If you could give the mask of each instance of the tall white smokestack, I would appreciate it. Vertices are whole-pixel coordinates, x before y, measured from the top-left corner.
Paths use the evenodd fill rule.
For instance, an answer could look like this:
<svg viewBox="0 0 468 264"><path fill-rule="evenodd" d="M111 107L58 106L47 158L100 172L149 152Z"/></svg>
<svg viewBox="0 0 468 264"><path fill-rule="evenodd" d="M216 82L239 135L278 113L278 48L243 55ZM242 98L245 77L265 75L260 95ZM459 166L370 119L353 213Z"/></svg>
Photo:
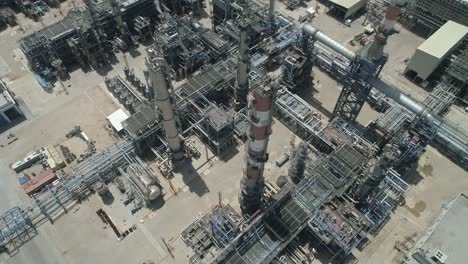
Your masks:
<svg viewBox="0 0 468 264"><path fill-rule="evenodd" d="M170 95L168 87L169 87L168 83L171 79L167 75L166 67L167 67L165 59L164 59L161 51L153 48L148 48L147 53L146 64L149 71L149 75L154 93L156 104L161 113L162 122L169 148L170 148L173 160L178 161L184 159L184 153L181 140L179 136Z"/></svg>
<svg viewBox="0 0 468 264"><path fill-rule="evenodd" d="M244 20L239 23L240 32L239 41L238 61L237 68L237 77L236 98L236 103L240 106L246 105L248 90L249 92L249 78L248 80L250 69L249 49L248 44L248 23Z"/></svg>

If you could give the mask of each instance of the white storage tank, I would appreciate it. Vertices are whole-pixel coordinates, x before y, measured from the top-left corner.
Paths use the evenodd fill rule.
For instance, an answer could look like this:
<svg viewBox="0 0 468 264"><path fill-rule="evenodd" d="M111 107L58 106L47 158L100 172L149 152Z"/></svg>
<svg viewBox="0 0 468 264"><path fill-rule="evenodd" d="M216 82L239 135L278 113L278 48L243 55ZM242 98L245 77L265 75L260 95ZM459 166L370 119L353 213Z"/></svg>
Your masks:
<svg viewBox="0 0 468 264"><path fill-rule="evenodd" d="M131 164L126 170L126 172L129 177L146 196L146 199L150 201L154 200L161 196L161 190L157 183L156 179L151 175L143 168L138 164Z"/></svg>

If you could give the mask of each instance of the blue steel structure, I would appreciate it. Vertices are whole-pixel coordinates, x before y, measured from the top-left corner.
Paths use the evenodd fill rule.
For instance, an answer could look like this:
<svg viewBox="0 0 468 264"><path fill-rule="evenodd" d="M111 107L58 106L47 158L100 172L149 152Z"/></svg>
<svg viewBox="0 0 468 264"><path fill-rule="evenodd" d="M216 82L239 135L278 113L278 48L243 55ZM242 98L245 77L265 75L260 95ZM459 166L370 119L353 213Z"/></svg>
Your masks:
<svg viewBox="0 0 468 264"><path fill-rule="evenodd" d="M400 178L398 173L392 169L389 169L386 176L372 194L368 197L368 205L361 209L361 211L373 224L370 230L371 233L376 233L382 226L389 217L391 213L404 199L405 194L409 189L409 185L405 181Z"/></svg>
<svg viewBox="0 0 468 264"><path fill-rule="evenodd" d="M134 147L130 141L122 140L112 146L82 163L70 174L63 177L61 182L54 186L48 186L39 193L32 196L32 202L20 207L16 206L0 215L0 247L7 252L13 252L19 248L24 241L21 235L32 230L37 233L36 228L46 220L53 223L55 218L59 217L63 212L67 213L69 208L75 203L89 194L90 188L97 181L107 182L113 178L116 174L110 173L118 167L125 167L133 161Z"/></svg>
<svg viewBox="0 0 468 264"><path fill-rule="evenodd" d="M222 210L218 210L213 213L211 217L211 224L213 236L220 242L225 246L240 232L240 228L236 225L233 225L229 223L227 223L225 217L221 211Z"/></svg>
<svg viewBox="0 0 468 264"><path fill-rule="evenodd" d="M15 240L16 238L20 238L20 242L22 242L21 235L24 234L30 238L31 236L30 232L32 229L34 236L37 231L28 214L22 209L18 207L14 207L0 215L0 243L2 250L7 250L10 254L14 251L18 249L17 243L12 243L13 248L6 248L6 244L10 242Z"/></svg>

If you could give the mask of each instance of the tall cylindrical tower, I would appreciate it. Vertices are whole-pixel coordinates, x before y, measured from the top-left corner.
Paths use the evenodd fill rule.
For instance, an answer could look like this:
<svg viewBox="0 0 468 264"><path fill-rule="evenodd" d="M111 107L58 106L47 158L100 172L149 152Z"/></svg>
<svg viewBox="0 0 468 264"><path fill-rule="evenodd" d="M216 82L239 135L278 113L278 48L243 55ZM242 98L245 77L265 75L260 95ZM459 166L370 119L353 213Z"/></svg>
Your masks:
<svg viewBox="0 0 468 264"><path fill-rule="evenodd" d="M241 184L241 191L239 199L242 213L250 215L256 212L261 206L264 184L263 172L265 163L268 158L267 149L269 136L271 133L271 128L273 112L274 99L275 97L276 83L272 83L270 79L268 78L261 82L259 86L252 90L249 96L249 109L250 125L248 141L246 147L244 175Z"/></svg>
<svg viewBox="0 0 468 264"><path fill-rule="evenodd" d="M401 7L403 7L407 2L407 0L392 0L387 8L384 19L382 23L383 29L383 31L387 33L393 30L395 24L401 12Z"/></svg>
<svg viewBox="0 0 468 264"><path fill-rule="evenodd" d="M378 33L375 35L373 40L365 50L364 55L366 57L370 60L376 62L380 60L384 55L384 46L386 45L387 41L387 36L382 33Z"/></svg>
<svg viewBox="0 0 468 264"><path fill-rule="evenodd" d="M237 79L236 96L235 94L236 100L236 104L240 106L240 107L246 104L249 87L249 78L250 67L248 39L248 23L244 20L239 23L240 30L239 43L238 59L237 70Z"/></svg>
<svg viewBox="0 0 468 264"><path fill-rule="evenodd" d="M277 0L270 0L269 3L269 17L270 23L274 24L274 18L275 2Z"/></svg>
<svg viewBox="0 0 468 264"><path fill-rule="evenodd" d="M179 136L170 95L168 87L169 77L167 77L166 62L162 55L161 51L152 47L147 49L146 65L149 72L149 78L152 82L147 84L153 88L156 105L160 111L162 122L166 137L172 156L173 160L177 161L184 158L184 154L181 140Z"/></svg>

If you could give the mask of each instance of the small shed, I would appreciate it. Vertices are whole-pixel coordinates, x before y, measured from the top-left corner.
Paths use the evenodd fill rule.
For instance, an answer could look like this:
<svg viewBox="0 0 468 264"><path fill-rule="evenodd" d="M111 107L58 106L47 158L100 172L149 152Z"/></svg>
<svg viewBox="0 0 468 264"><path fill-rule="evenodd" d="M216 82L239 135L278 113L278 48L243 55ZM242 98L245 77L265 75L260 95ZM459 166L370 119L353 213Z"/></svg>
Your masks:
<svg viewBox="0 0 468 264"><path fill-rule="evenodd" d="M41 172L36 176L24 184L23 187L27 195L31 195L35 193L40 191L43 187L50 183L51 183L57 179L57 177L55 173L51 170L47 170Z"/></svg>
<svg viewBox="0 0 468 264"><path fill-rule="evenodd" d="M120 132L123 128L122 122L128 119L129 117L122 109L118 109L118 110L114 112L107 117L108 122L109 122L116 132Z"/></svg>
<svg viewBox="0 0 468 264"><path fill-rule="evenodd" d="M358 11L366 6L367 2L367 0L329 0L331 3L344 11L344 17L342 18L346 19L351 16L358 12Z"/></svg>

